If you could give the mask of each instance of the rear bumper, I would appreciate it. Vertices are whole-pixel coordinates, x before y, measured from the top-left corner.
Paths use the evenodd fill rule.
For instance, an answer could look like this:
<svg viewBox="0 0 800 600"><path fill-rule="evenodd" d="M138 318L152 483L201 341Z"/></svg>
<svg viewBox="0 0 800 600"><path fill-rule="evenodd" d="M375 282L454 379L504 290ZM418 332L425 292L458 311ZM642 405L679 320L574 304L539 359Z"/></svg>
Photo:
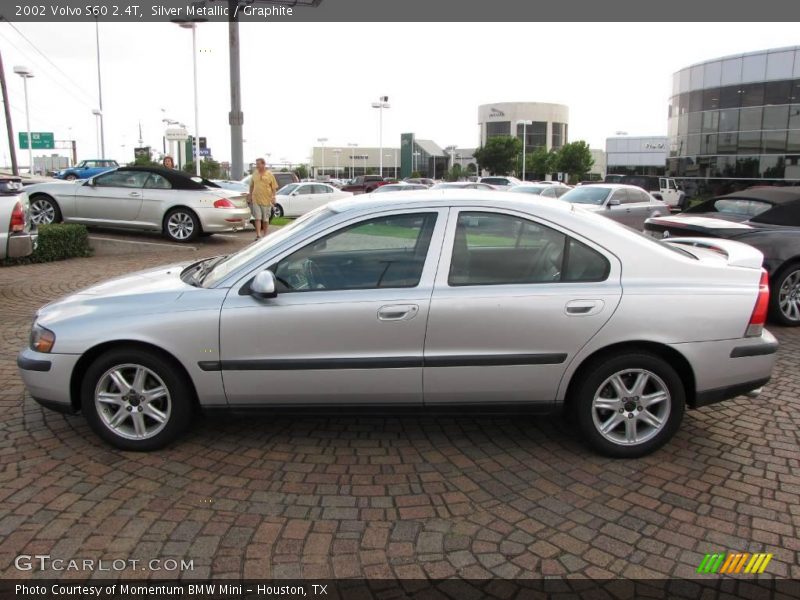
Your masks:
<svg viewBox="0 0 800 600"><path fill-rule="evenodd" d="M769 381L777 357L778 341L766 328L759 337L678 344L672 346L686 357L693 370L695 379L695 388L694 399L690 399L690 405L694 407L705 406L751 392L763 386Z"/></svg>
<svg viewBox="0 0 800 600"><path fill-rule="evenodd" d="M243 229L250 218L251 213L249 208L246 207L242 208L216 208L198 209L197 212L204 232L217 232Z"/></svg>
<svg viewBox="0 0 800 600"><path fill-rule="evenodd" d="M7 258L19 258L29 256L35 250L38 238L38 234L30 232L22 232L18 233L13 233L8 235Z"/></svg>

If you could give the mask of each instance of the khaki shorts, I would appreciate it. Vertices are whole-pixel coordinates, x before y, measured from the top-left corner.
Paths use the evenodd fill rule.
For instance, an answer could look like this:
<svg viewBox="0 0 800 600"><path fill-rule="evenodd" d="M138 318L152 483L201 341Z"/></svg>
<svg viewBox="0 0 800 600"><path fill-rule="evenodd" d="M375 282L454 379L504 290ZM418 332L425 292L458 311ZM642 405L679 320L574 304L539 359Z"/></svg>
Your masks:
<svg viewBox="0 0 800 600"><path fill-rule="evenodd" d="M254 202L250 206L252 215L255 220L259 220L268 222L270 217L271 211L271 205L261 205Z"/></svg>

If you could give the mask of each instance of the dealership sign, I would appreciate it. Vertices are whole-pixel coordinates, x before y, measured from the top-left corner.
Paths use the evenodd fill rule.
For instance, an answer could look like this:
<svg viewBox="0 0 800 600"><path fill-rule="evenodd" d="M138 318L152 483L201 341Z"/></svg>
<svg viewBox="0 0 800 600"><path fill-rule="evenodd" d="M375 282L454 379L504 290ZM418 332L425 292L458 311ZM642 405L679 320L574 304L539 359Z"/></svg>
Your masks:
<svg viewBox="0 0 800 600"><path fill-rule="evenodd" d="M503 117L506 116L504 112L494 107L490 108L489 117L492 118Z"/></svg>

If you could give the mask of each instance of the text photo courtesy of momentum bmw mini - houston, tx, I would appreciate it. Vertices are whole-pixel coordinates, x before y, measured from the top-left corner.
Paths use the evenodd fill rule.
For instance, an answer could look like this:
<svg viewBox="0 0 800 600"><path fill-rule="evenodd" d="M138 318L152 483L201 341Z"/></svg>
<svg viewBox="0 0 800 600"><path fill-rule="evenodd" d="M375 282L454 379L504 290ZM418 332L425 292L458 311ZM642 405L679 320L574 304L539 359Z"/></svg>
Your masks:
<svg viewBox="0 0 800 600"><path fill-rule="evenodd" d="M511 1L255 0L9 1L0 5L0 84L4 114L0 153L0 599L221 599L294 598L455 600L704 599L790 600L800 593L800 6L772 0L749 6L721 2L541 4Z"/></svg>

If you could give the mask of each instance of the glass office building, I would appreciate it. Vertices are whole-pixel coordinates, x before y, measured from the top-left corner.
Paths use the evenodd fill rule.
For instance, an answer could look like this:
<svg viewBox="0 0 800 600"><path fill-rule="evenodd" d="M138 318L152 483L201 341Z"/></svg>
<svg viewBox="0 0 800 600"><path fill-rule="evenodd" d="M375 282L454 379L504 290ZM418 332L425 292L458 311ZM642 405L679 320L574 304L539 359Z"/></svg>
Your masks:
<svg viewBox="0 0 800 600"><path fill-rule="evenodd" d="M668 128L669 147L667 173L717 193L754 184L787 184L800 185L800 46L754 52L711 60L688 67L673 74L673 94L670 100Z"/></svg>

